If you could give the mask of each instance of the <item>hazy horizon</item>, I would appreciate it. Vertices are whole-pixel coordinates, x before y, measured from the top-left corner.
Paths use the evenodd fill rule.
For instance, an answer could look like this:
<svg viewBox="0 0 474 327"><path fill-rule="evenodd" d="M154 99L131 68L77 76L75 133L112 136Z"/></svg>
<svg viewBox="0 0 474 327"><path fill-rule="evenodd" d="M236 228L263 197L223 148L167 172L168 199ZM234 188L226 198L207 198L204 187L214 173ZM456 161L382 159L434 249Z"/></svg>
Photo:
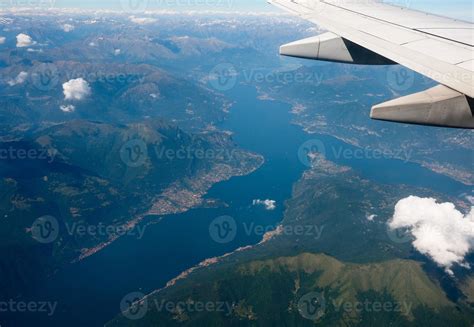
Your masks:
<svg viewBox="0 0 474 327"><path fill-rule="evenodd" d="M35 7L65 9L70 8L98 10L114 10L128 12L132 8L140 8L135 12L160 10L181 11L227 11L250 12L280 12L279 9L267 3L266 0L160 0L104 0L99 2L91 0L0 0L0 9L31 8ZM458 0L449 2L437 0L386 0L385 2L392 3L401 6L465 20L473 21L474 13L474 6L471 0Z"/></svg>

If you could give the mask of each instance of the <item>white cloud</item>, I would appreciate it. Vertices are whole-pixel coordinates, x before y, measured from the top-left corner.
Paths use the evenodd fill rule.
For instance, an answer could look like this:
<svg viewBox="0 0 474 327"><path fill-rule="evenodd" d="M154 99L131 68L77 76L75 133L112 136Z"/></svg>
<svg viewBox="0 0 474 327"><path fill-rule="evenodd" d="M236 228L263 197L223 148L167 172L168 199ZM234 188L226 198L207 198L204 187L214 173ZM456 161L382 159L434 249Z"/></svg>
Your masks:
<svg viewBox="0 0 474 327"><path fill-rule="evenodd" d="M17 42L16 46L20 48L21 47L27 47L32 45L35 44L35 43L29 35L22 33L21 33L16 36Z"/></svg>
<svg viewBox="0 0 474 327"><path fill-rule="evenodd" d="M75 110L75 106L73 105L61 105L60 108L61 111L68 113L74 112Z"/></svg>
<svg viewBox="0 0 474 327"><path fill-rule="evenodd" d="M140 17L130 16L129 18L131 22L135 23L136 24L142 25L149 24L157 22L157 19L153 18L144 17Z"/></svg>
<svg viewBox="0 0 474 327"><path fill-rule="evenodd" d="M375 221L373 220L378 216L374 214L370 214L372 215L367 215L367 220L371 221Z"/></svg>
<svg viewBox="0 0 474 327"><path fill-rule="evenodd" d="M0 37L0 44L4 44L6 40L6 37Z"/></svg>
<svg viewBox="0 0 474 327"><path fill-rule="evenodd" d="M121 54L121 49L115 49L114 52L115 55L117 56Z"/></svg>
<svg viewBox="0 0 474 327"><path fill-rule="evenodd" d="M390 229L407 228L413 236L413 246L421 253L428 256L440 266L444 268L449 274L453 274L452 269L453 264L458 264L465 267L469 267L465 261L465 257L474 247L474 206L466 216L457 210L454 204L450 203L438 203L434 198L422 198L411 196L410 197L400 200L395 207L395 215L389 223Z"/></svg>
<svg viewBox="0 0 474 327"><path fill-rule="evenodd" d="M23 84L26 80L28 76L28 73L23 71L18 74L18 76L14 79L9 81L8 84L10 86L14 86L19 84Z"/></svg>
<svg viewBox="0 0 474 327"><path fill-rule="evenodd" d="M260 205L264 206L266 210L274 210L276 207L276 202L277 201L268 199L264 200L257 199L253 200L253 205Z"/></svg>
<svg viewBox="0 0 474 327"><path fill-rule="evenodd" d="M79 79L73 79L63 84L63 92L66 100L81 100L90 95L91 91L91 89L88 83L88 82L81 78L77 78Z"/></svg>
<svg viewBox="0 0 474 327"><path fill-rule="evenodd" d="M75 26L70 24L63 24L61 27L63 31L67 33L73 31L75 28Z"/></svg>

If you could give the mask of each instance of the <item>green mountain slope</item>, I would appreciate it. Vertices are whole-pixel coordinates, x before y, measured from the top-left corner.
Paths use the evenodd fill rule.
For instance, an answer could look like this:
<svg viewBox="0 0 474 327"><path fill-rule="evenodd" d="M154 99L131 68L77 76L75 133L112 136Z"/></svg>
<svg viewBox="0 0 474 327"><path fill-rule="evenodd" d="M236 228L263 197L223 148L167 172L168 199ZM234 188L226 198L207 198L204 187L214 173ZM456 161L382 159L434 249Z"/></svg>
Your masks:
<svg viewBox="0 0 474 327"><path fill-rule="evenodd" d="M178 288L173 292L159 296L147 298L143 304L148 308L147 314L140 320L117 319L111 322L111 326L303 326L379 326L383 324L397 326L442 326L448 322L454 325L468 325L474 317L466 312L466 308L457 307L449 301L441 289L427 277L419 263L407 260L395 260L377 264L345 264L333 258L323 255L305 253L294 257L283 257L262 261L256 261L220 270L218 276L211 279L203 279L186 288ZM302 304L311 294L319 298L318 314L313 314ZM197 310L201 303L215 303L215 310ZM167 308L166 303L179 304Z"/></svg>
<svg viewBox="0 0 474 327"><path fill-rule="evenodd" d="M118 125L81 121L72 121L29 133L29 137L19 140L0 143L0 152L7 155L0 163L0 216L2 220L0 235L0 278L13 297L22 290L24 283L36 283L36 278L27 277L32 275L43 276L72 261L80 260L97 252L124 233L133 232L148 214L159 215L171 214L204 204L202 197L213 184L235 176L250 173L262 164L262 157L237 148L226 133L189 134L163 121L152 121L142 124ZM47 221L41 220L43 216L50 217ZM31 155L19 155L24 152Z"/></svg>
<svg viewBox="0 0 474 327"><path fill-rule="evenodd" d="M419 195L443 196L424 190L392 185L388 187L362 179L356 172L346 167L341 167L321 158L315 158L313 169L307 170L294 187L292 198L288 201L284 219L275 232L266 235L265 241L255 246L209 261L170 283L165 288L146 297L109 323L110 326L312 326L444 326L448 324L456 326L468 326L474 322L474 312L463 295L456 300L449 295L440 281L413 250L410 242L387 231L386 221L390 219L397 201L415 191ZM207 303L223 305L225 309L221 310L215 308L201 309ZM469 285L457 286L468 294Z"/></svg>

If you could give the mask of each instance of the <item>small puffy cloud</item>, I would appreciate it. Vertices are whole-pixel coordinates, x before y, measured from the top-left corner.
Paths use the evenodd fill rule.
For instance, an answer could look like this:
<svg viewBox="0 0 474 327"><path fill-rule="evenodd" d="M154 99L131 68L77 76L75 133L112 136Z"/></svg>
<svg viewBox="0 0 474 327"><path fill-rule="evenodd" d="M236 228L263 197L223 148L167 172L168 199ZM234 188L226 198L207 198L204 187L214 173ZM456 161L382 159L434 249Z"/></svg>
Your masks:
<svg viewBox="0 0 474 327"><path fill-rule="evenodd" d="M423 198L411 196L410 197L400 200L395 207L394 217L389 222L389 227L394 230L401 228L408 229L413 237L413 246L421 253L428 256L441 267L445 268L447 273L453 274L452 268L455 263L465 267L469 267L465 260L465 256L474 249L474 206L466 216L457 210L454 204L450 203L438 203L434 198Z"/></svg>
<svg viewBox="0 0 474 327"><path fill-rule="evenodd" d="M153 18L145 17L140 17L130 16L129 18L131 22L135 23L136 24L142 25L149 24L157 22L157 19Z"/></svg>
<svg viewBox="0 0 474 327"><path fill-rule="evenodd" d="M21 84L23 84L26 80L28 76L28 73L23 71L19 73L16 78L9 81L8 84L9 86L13 86Z"/></svg>
<svg viewBox="0 0 474 327"><path fill-rule="evenodd" d="M16 36L17 42L16 46L19 48L23 47L27 47L32 45L35 44L35 43L29 35L22 33L21 33Z"/></svg>
<svg viewBox="0 0 474 327"><path fill-rule="evenodd" d="M83 78L79 78L77 79L73 79L63 84L63 92L66 100L81 100L88 96L91 93L91 89L87 81L86 82Z"/></svg>
<svg viewBox="0 0 474 327"><path fill-rule="evenodd" d="M378 216L374 214L371 214L366 216L367 220L371 221L375 221L373 220Z"/></svg>
<svg viewBox="0 0 474 327"><path fill-rule="evenodd" d="M254 199L252 204L255 206L257 205L264 206L266 210L272 210L276 209L276 202L275 200L265 199L267 200Z"/></svg>
<svg viewBox="0 0 474 327"><path fill-rule="evenodd" d="M70 113L75 111L75 106L73 105L61 105L60 108L60 110L66 113Z"/></svg>
<svg viewBox="0 0 474 327"><path fill-rule="evenodd" d="M6 37L0 37L0 44L4 44L6 41Z"/></svg>
<svg viewBox="0 0 474 327"><path fill-rule="evenodd" d="M61 27L63 31L67 33L73 31L75 28L75 26L70 24L63 24Z"/></svg>

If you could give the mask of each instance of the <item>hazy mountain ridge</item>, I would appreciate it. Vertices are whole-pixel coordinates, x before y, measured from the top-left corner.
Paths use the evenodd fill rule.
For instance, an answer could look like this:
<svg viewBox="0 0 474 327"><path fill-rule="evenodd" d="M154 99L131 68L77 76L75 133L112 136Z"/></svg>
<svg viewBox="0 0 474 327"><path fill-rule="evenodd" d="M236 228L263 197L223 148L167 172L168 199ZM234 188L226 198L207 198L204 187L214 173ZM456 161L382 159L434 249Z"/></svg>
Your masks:
<svg viewBox="0 0 474 327"><path fill-rule="evenodd" d="M4 125L24 123L33 123L46 120L59 122L76 119L85 119L115 123L119 122L140 121L147 117L154 118L158 117L179 123L189 130L201 130L224 119L225 109L230 106L226 100L215 92L205 87L174 76L151 65L101 64L59 61L49 64L35 62L25 67L17 66L5 69L5 76L14 76L22 71L29 72L29 78L23 83L10 87L6 87L0 94L0 98L5 104L0 110ZM64 97L62 85L70 80L81 78L90 84L91 94L81 101L66 101ZM39 89L35 74L44 70L51 69L53 75L45 86L46 90ZM73 112L62 112L60 106L74 105ZM179 93L187 95L182 97Z"/></svg>

